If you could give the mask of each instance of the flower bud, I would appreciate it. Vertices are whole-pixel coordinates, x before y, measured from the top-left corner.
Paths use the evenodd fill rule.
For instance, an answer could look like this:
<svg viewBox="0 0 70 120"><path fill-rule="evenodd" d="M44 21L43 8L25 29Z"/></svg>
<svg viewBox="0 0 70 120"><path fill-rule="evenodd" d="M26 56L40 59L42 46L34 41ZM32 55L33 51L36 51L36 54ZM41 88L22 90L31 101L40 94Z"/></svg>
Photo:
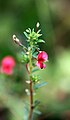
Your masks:
<svg viewBox="0 0 70 120"><path fill-rule="evenodd" d="M20 41L16 36L17 35L13 35L13 41L20 46L23 46Z"/></svg>
<svg viewBox="0 0 70 120"><path fill-rule="evenodd" d="M36 27L38 28L40 25L39 21L38 23L37 21Z"/></svg>

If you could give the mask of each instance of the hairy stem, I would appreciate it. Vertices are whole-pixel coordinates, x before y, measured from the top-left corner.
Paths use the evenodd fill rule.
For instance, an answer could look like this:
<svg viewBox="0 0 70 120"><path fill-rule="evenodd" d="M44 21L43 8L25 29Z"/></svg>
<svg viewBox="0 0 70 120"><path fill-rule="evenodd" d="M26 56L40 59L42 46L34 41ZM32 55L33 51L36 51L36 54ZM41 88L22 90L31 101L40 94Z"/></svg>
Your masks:
<svg viewBox="0 0 70 120"><path fill-rule="evenodd" d="M33 110L34 109L33 104L33 87L32 76L31 78L32 74L32 49L30 49L29 54L30 64L29 62L30 70L30 107L29 120L32 120Z"/></svg>

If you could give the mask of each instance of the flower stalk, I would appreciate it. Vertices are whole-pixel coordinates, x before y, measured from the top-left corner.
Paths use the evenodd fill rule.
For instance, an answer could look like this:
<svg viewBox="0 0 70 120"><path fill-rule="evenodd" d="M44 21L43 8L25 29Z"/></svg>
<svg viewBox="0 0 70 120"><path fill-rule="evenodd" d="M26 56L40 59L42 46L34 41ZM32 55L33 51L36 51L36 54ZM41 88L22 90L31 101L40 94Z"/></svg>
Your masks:
<svg viewBox="0 0 70 120"><path fill-rule="evenodd" d="M40 51L39 44L37 43L44 43L46 42L38 37L42 36L42 34L40 34L40 31L42 30L38 30L40 24L38 22L36 27L37 27L36 33L33 27L32 31L30 28L26 29L25 33L24 31L24 35L25 35L27 39L26 38L27 43L27 47L26 45L25 47L15 35L13 35L13 39L15 43L23 48L23 51L20 56L20 59L22 63L26 64L26 68L28 73L29 79L29 80L25 82L28 83L30 88L30 102L29 100L30 104L28 105L30 105L28 108L29 112L28 110L28 114L26 114L27 118L26 120L32 120L33 118L33 112L36 108L36 106L40 103L38 102L40 101L36 100L33 99L34 91L39 88L47 84L47 82L45 82L39 83L40 79L38 75L33 75L33 70L37 71L36 70L36 69L34 68L38 66L41 70L42 69L46 68L46 64L43 63L46 62L48 59L48 54L44 51ZM26 107L25 109L27 110ZM27 90L26 92L28 92ZM30 107L30 110L29 108Z"/></svg>
<svg viewBox="0 0 70 120"><path fill-rule="evenodd" d="M30 47L29 53L29 57L30 63L29 61L30 73L30 107L29 120L32 120L33 111L34 107L33 102L33 87L32 76L31 78L32 74L32 49Z"/></svg>

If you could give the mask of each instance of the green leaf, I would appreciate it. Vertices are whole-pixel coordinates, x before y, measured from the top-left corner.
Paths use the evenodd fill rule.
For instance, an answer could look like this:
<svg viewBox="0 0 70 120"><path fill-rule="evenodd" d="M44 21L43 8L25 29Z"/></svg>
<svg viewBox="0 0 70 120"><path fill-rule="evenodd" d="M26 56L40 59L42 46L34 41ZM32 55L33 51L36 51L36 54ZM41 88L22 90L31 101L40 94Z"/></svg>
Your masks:
<svg viewBox="0 0 70 120"><path fill-rule="evenodd" d="M41 39L40 40L39 38L38 43L45 43L45 41Z"/></svg>
<svg viewBox="0 0 70 120"><path fill-rule="evenodd" d="M40 33L41 29L36 32L39 33Z"/></svg>
<svg viewBox="0 0 70 120"><path fill-rule="evenodd" d="M26 29L26 32L30 33L29 29Z"/></svg>
<svg viewBox="0 0 70 120"><path fill-rule="evenodd" d="M37 110L34 110L34 114L35 112L36 114L41 115L42 114L41 111Z"/></svg>
<svg viewBox="0 0 70 120"><path fill-rule="evenodd" d="M29 33L31 33L31 29L29 28L28 27Z"/></svg>
<svg viewBox="0 0 70 120"><path fill-rule="evenodd" d="M37 84L33 87L36 89L40 88L48 84L48 82L42 82L44 83Z"/></svg>
<svg viewBox="0 0 70 120"><path fill-rule="evenodd" d="M38 52L34 52L34 55L38 55Z"/></svg>
<svg viewBox="0 0 70 120"><path fill-rule="evenodd" d="M18 52L17 57L18 61L24 63L28 63L29 62L29 58L28 55L27 55L23 52L19 53Z"/></svg>
<svg viewBox="0 0 70 120"><path fill-rule="evenodd" d="M34 32L34 27L32 30L33 34Z"/></svg>
<svg viewBox="0 0 70 120"><path fill-rule="evenodd" d="M35 51L35 48L32 48L32 55Z"/></svg>
<svg viewBox="0 0 70 120"><path fill-rule="evenodd" d="M29 36L25 31L24 34L28 39L29 37Z"/></svg>
<svg viewBox="0 0 70 120"><path fill-rule="evenodd" d="M37 38L38 37L42 36L42 34L37 34Z"/></svg>
<svg viewBox="0 0 70 120"><path fill-rule="evenodd" d="M33 53L33 57L36 58L37 58L38 54L38 52L34 52L36 53Z"/></svg>
<svg viewBox="0 0 70 120"><path fill-rule="evenodd" d="M35 100L34 105L34 107L37 107L40 103L40 101L39 100Z"/></svg>
<svg viewBox="0 0 70 120"><path fill-rule="evenodd" d="M28 120L29 110L27 103L24 107L24 120Z"/></svg>
<svg viewBox="0 0 70 120"><path fill-rule="evenodd" d="M41 70L37 67L33 69L32 72L37 72L35 71Z"/></svg>

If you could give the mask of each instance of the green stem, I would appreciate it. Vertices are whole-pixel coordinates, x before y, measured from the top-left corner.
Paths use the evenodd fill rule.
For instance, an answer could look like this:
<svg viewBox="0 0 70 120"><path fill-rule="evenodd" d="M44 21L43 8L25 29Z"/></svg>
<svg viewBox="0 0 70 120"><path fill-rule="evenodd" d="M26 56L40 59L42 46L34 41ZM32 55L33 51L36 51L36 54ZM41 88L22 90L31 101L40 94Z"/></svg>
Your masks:
<svg viewBox="0 0 70 120"><path fill-rule="evenodd" d="M29 54L30 64L29 62L30 70L30 107L29 120L32 120L33 110L34 109L33 104L33 87L32 76L31 78L32 74L32 49L30 47Z"/></svg>

